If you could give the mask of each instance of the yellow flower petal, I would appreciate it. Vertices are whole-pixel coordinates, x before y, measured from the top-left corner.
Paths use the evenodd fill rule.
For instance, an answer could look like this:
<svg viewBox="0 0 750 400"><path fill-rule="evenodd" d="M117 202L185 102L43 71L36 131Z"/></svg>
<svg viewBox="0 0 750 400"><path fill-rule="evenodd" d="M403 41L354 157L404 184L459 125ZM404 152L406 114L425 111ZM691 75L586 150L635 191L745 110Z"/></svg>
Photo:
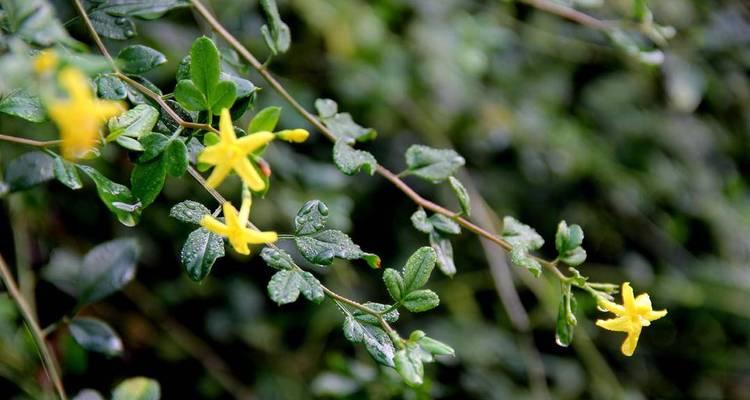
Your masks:
<svg viewBox="0 0 750 400"><path fill-rule="evenodd" d="M653 310L644 314L643 317L644 318L649 321L653 321L661 318L667 315L667 310L653 311Z"/></svg>
<svg viewBox="0 0 750 400"><path fill-rule="evenodd" d="M210 231L216 234L223 236L227 234L228 230L227 226L218 220L213 217L209 215L204 215L200 221L200 225Z"/></svg>
<svg viewBox="0 0 750 400"><path fill-rule="evenodd" d="M278 240L278 236L276 232L270 231L265 231L263 232L259 231L249 230L246 233L245 240L252 244L264 244L276 242Z"/></svg>
<svg viewBox="0 0 750 400"><path fill-rule="evenodd" d="M275 138L274 134L270 132L257 132L252 134L245 136L237 140L236 144L246 155L260 148L271 141Z"/></svg>
<svg viewBox="0 0 750 400"><path fill-rule="evenodd" d="M630 282L624 282L622 286L622 293L623 305L629 312L635 308L634 295L633 290L629 283Z"/></svg>
<svg viewBox="0 0 750 400"><path fill-rule="evenodd" d="M621 315L625 313L625 308L622 306L612 302L605 299L600 298L598 302L599 305L604 308L608 311L614 313L618 315Z"/></svg>
<svg viewBox="0 0 750 400"><path fill-rule="evenodd" d="M228 164L222 164L215 167L206 182L209 187L214 188L220 185L231 170L232 166Z"/></svg>
<svg viewBox="0 0 750 400"><path fill-rule="evenodd" d="M640 325L637 328L630 332L629 332L627 337L623 343L621 347L621 351L624 355L628 356L632 356L637 346L638 341L641 331Z"/></svg>
<svg viewBox="0 0 750 400"><path fill-rule="evenodd" d="M601 320L597 320L596 325L610 331L629 332L631 324L629 317L618 317L613 319Z"/></svg>
<svg viewBox="0 0 750 400"><path fill-rule="evenodd" d="M41 51L34 59L33 64L34 69L36 73L41 74L53 70L57 66L58 62L58 57L55 51L50 49Z"/></svg>
<svg viewBox="0 0 750 400"><path fill-rule="evenodd" d="M232 122L230 113L228 109L224 108L221 112L219 126L221 140L227 142L233 142L237 140L237 139Z"/></svg>
<svg viewBox="0 0 750 400"><path fill-rule="evenodd" d="M265 187L265 183L247 158L242 159L238 160L232 165L234 169L244 182L251 190L256 191L262 191Z"/></svg>
<svg viewBox="0 0 750 400"><path fill-rule="evenodd" d="M239 218L238 216L239 224L243 227L247 225L249 219L249 215L252 202L250 197L243 197L242 204L239 213Z"/></svg>

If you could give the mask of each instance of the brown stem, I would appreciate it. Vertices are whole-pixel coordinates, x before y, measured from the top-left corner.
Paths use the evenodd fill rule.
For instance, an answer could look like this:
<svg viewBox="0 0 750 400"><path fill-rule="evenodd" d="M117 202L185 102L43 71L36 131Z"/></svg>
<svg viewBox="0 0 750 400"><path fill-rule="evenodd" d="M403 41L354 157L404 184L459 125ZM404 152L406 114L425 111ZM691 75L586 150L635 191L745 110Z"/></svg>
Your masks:
<svg viewBox="0 0 750 400"><path fill-rule="evenodd" d="M603 31L610 31L613 27L608 23L593 17L587 14L566 6L547 0L520 0L524 3L546 12L557 15L561 17L575 22L579 24Z"/></svg>
<svg viewBox="0 0 750 400"><path fill-rule="evenodd" d="M61 140L41 141L19 137L8 135L0 134L0 140L9 142L38 147L47 147L57 145L61 143Z"/></svg>
<svg viewBox="0 0 750 400"><path fill-rule="evenodd" d="M0 257L0 276L8 291L11 297L17 305L31 333L32 337L38 348L42 362L48 375L53 383L59 397L63 400L67 399L59 373L56 359L54 355L47 346L44 336L27 302L20 292L14 278L1 254Z"/></svg>

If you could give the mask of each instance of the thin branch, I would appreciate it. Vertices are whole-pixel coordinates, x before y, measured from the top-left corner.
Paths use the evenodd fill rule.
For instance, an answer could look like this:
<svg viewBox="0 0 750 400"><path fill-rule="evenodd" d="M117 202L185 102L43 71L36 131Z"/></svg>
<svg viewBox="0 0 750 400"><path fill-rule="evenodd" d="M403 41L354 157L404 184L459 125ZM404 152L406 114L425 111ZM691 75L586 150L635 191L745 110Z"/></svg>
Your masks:
<svg viewBox="0 0 750 400"><path fill-rule="evenodd" d="M561 4L553 2L549 0L519 0L522 2L543 11L560 16L561 17L585 26L604 31L611 31L614 27L612 25L587 14Z"/></svg>
<svg viewBox="0 0 750 400"><path fill-rule="evenodd" d="M63 141L59 140L41 141L3 134L0 134L0 141L4 141L9 142L38 147L46 147L58 145Z"/></svg>
<svg viewBox="0 0 750 400"><path fill-rule="evenodd" d="M119 68L107 49L100 37L97 33L83 5L80 0L73 0L73 2L84 23L100 51L107 59L112 66L115 72L119 73L120 72Z"/></svg>
<svg viewBox="0 0 750 400"><path fill-rule="evenodd" d="M335 134L322 124L319 119L302 107L270 72L254 57L252 53L221 25L203 4L200 0L192 0L192 4L201 16L208 22L212 29L216 32L238 52L271 86L286 101L305 119L331 141L337 140ZM493 242L507 251L511 250L512 246L506 241L463 217L458 213L447 209L429 200L424 198L412 189L394 173L381 165L377 165L376 172L398 188L418 205L435 213L441 214L451 218L470 231ZM536 258L544 267L550 270L560 279L566 279L565 275L560 272L554 263L540 258Z"/></svg>
<svg viewBox="0 0 750 400"><path fill-rule="evenodd" d="M59 373L56 359L54 355L47 346L44 336L27 302L20 292L16 283L3 257L0 254L0 276L10 295L17 305L29 329L41 356L42 362L56 390L59 397L63 400L67 399Z"/></svg>

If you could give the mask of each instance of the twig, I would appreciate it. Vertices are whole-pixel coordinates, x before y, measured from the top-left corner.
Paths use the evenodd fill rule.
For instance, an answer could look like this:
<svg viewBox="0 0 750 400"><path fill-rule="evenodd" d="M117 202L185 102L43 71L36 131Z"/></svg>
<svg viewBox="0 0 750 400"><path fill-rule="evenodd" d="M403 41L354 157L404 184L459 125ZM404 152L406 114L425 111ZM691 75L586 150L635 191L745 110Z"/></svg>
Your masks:
<svg viewBox="0 0 750 400"><path fill-rule="evenodd" d="M67 399L59 373L56 359L54 355L47 346L44 336L25 299L21 294L13 277L3 257L0 254L0 275L10 295L17 305L29 329L39 351L45 369L56 390L59 397L63 400Z"/></svg>
<svg viewBox="0 0 750 400"><path fill-rule="evenodd" d="M33 146L38 147L45 147L57 145L63 141L59 140L41 141L3 134L0 134L0 140L3 141Z"/></svg>
<svg viewBox="0 0 750 400"><path fill-rule="evenodd" d="M73 0L73 2L86 27L91 35L101 53L105 56L113 68L116 73L120 72L119 68L107 49L100 37L97 33L84 7L80 0Z"/></svg>
<svg viewBox="0 0 750 400"><path fill-rule="evenodd" d="M543 11L560 16L561 17L575 22L579 24L603 31L609 31L614 28L611 24L569 7L547 0L519 0L522 2Z"/></svg>
<svg viewBox="0 0 750 400"><path fill-rule="evenodd" d="M252 53L221 25L202 3L200 0L192 0L193 5L199 13L219 35L235 49L269 84L287 102L305 119L331 141L336 141L336 136L313 115L300 105L272 74L254 57ZM451 218L470 231L491 241L509 252L513 248L508 242L466 219L456 212L447 209L431 201L424 198L412 189L394 173L381 165L377 165L376 172L398 188L418 205L435 213L441 214ZM554 263L540 258L536 258L544 267L550 270L560 279L566 279L565 275L560 272Z"/></svg>

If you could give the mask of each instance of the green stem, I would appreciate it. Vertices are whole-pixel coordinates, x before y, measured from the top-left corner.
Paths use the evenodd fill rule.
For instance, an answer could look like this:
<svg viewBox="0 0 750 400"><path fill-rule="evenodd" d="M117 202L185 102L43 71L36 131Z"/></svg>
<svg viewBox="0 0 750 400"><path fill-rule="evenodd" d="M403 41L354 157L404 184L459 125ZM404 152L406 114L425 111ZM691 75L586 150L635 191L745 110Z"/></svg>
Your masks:
<svg viewBox="0 0 750 400"><path fill-rule="evenodd" d="M21 294L15 281L2 256L0 254L0 276L8 291L11 297L17 305L28 327L34 341L39 351L44 367L52 382L59 397L63 400L67 399L59 373L56 359L54 355L47 346L44 335L37 322L28 304L25 299Z"/></svg>

